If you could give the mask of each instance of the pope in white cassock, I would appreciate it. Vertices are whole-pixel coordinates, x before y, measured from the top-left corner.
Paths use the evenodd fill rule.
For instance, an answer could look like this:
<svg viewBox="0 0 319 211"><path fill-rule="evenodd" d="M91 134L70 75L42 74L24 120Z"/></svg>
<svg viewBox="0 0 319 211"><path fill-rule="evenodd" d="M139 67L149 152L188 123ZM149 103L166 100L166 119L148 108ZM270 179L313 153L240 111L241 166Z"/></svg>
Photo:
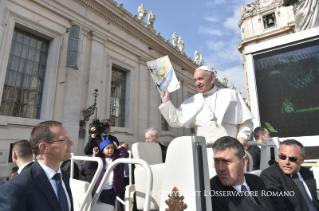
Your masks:
<svg viewBox="0 0 319 211"><path fill-rule="evenodd" d="M197 128L196 135L205 137L207 143L212 143L219 138L223 136L231 136L238 139L245 147L254 127L252 122L253 116L241 96L236 90L220 88L214 85L215 77L212 68L205 66L201 66L194 71L194 79L199 93L187 99L177 108L171 103L169 91L165 90L165 94L161 96L162 100L162 103L159 107L160 111L170 126L175 127L193 127ZM213 156L212 149L208 148L208 158L210 177L214 176L216 174L213 168Z"/></svg>

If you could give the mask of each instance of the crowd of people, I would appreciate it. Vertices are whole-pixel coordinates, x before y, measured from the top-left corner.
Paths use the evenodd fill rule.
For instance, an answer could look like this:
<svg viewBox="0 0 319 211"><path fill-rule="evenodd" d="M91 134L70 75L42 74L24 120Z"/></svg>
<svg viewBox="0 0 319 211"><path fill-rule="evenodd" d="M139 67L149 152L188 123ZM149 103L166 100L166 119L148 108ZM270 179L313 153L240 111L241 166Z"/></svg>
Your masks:
<svg viewBox="0 0 319 211"><path fill-rule="evenodd" d="M258 176L253 174L245 173L248 161L245 149L252 155L254 170L260 168L260 148L256 146L247 147L247 142L252 134L257 142L262 142L266 139L272 137L267 129L258 126L253 132L252 115L238 92L231 89L221 89L214 85L215 77L213 70L205 65L195 70L194 77L197 89L199 93L187 99L177 108L171 103L168 91L162 96L162 103L159 108L163 116L172 127L194 127L197 131L197 135L204 136L207 143L213 143L212 149L208 149L209 154L210 190L213 211L228 210L293 210L308 211L319 210L319 204L316 192L316 182L312 172L308 169L301 166L306 157L304 146L296 140L289 139L282 142L278 154L278 162L274 162ZM45 121L35 126L32 131L29 140L16 141L12 149L12 160L17 166L8 178L0 182L0 210L6 211L13 210L25 211L32 210L52 210L73 211L73 199L69 184L71 149L73 143L62 123L55 121ZM105 172L112 162L119 158L127 158L129 147L127 143L120 143L118 139L110 134L111 128L111 120L105 119L100 121L98 126L90 126L90 135L83 152L88 156L99 157L103 164L103 170L99 176L92 194L95 193ZM114 168L107 178L100 196L100 201L114 206L119 210L124 210L124 206L116 201L116 197L124 198L125 188L128 184L128 178L127 165L121 164ZM76 165L73 178L80 179L79 171L86 181L91 182L97 167L97 162L87 162L81 171ZM145 142L159 144L162 154L162 159L164 163L166 159L167 146L159 143L159 131L152 127L145 130Z"/></svg>

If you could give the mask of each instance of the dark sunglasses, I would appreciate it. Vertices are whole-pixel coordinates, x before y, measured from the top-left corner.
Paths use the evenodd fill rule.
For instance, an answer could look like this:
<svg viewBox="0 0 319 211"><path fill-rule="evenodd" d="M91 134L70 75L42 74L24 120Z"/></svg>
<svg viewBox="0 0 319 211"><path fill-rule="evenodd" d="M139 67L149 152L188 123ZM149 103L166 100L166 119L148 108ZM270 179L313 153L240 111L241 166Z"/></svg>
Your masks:
<svg viewBox="0 0 319 211"><path fill-rule="evenodd" d="M289 161L292 162L297 162L298 160L298 158L296 157L288 157ZM282 160L286 160L287 158L287 156L283 154L279 154L279 158Z"/></svg>

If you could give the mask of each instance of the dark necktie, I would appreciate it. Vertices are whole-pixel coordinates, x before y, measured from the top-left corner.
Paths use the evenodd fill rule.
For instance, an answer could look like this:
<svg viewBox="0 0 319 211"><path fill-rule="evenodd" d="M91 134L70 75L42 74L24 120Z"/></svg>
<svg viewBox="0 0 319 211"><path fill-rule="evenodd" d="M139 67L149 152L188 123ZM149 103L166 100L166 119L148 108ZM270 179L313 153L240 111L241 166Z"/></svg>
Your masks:
<svg viewBox="0 0 319 211"><path fill-rule="evenodd" d="M257 203L252 195L251 196L247 189L245 185L242 185L241 188L242 193L243 191L243 196L248 198L250 200L260 209L260 207Z"/></svg>
<svg viewBox="0 0 319 211"><path fill-rule="evenodd" d="M58 197L60 206L62 211L69 211L67 198L63 187L62 184L61 177L60 173L56 173L52 178L53 179L56 181L57 187Z"/></svg>
<svg viewBox="0 0 319 211"><path fill-rule="evenodd" d="M302 181L300 181L299 176L298 174L293 174L293 179L305 200L307 205L309 209L309 211L317 211L306 190Z"/></svg>
<svg viewBox="0 0 319 211"><path fill-rule="evenodd" d="M108 136L109 135L103 135L103 140L107 140Z"/></svg>

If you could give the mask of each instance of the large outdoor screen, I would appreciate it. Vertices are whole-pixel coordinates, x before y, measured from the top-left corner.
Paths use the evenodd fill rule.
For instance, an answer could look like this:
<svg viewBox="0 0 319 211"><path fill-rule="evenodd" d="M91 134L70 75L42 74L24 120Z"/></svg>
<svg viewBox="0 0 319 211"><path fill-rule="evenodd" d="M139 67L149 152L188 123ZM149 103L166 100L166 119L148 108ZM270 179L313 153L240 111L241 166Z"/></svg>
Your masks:
<svg viewBox="0 0 319 211"><path fill-rule="evenodd" d="M296 44L280 48L253 56L258 97L259 109L261 126L268 128L272 135L278 137L293 137L318 135L319 131L319 40Z"/></svg>

